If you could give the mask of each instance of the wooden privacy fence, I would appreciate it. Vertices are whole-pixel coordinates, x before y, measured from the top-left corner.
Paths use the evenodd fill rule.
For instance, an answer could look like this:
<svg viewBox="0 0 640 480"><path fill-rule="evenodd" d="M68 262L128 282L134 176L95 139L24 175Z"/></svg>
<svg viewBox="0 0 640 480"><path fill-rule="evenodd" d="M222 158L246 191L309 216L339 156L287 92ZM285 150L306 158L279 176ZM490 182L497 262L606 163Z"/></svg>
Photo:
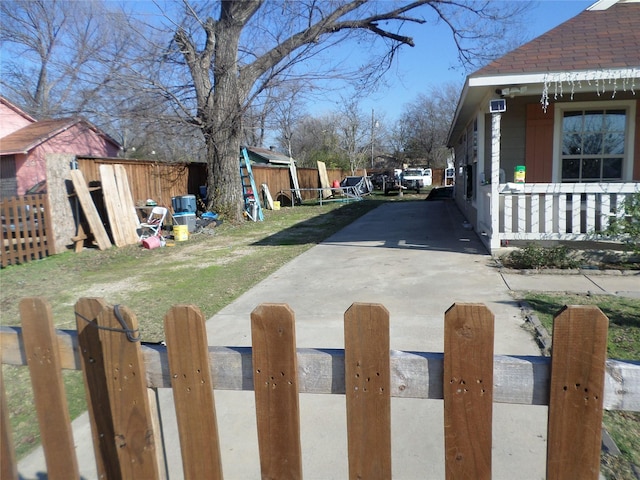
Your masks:
<svg viewBox="0 0 640 480"><path fill-rule="evenodd" d="M147 388L173 388L185 479L223 478L214 399L214 389L254 390L262 478L302 479L302 447L300 440L299 393L342 394L346 396L349 478L391 479L390 397L444 399L445 469L447 478L491 479L492 403L497 402L548 406L547 479L598 479L602 409L640 411L640 364L605 359L608 320L597 307L566 307L554 318L553 357L493 356L494 314L481 304L454 304L444 315L444 353L389 351L389 312L379 304L353 304L344 315L345 349L296 349L294 312L285 304L261 304L251 314L252 347L208 347L204 316L194 305L173 306L164 318L166 346L140 344L136 317L127 307L109 306L102 299L86 298L76 302L77 331L55 331L50 307L42 298L24 298L20 304L22 327L2 327L2 363L29 366L49 480L79 478L73 438L61 380L61 368L83 369L99 478L154 479L164 476L157 415ZM18 478L8 423L5 393L2 386L1 478Z"/></svg>
<svg viewBox="0 0 640 480"><path fill-rule="evenodd" d="M52 225L47 194L37 194L3 199L0 203L0 210L2 234L2 248L0 255L2 267L23 263L42 258L55 253L54 242L50 237Z"/></svg>

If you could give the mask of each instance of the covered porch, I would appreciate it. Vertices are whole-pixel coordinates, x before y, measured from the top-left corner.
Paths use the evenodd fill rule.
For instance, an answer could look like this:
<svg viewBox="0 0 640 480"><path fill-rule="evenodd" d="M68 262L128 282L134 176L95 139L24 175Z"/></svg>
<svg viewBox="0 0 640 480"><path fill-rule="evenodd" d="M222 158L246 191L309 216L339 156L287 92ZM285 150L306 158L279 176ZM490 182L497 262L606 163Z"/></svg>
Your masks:
<svg viewBox="0 0 640 480"><path fill-rule="evenodd" d="M510 241L522 240L529 241L557 240L584 241L590 240L609 241L601 236L613 219L625 217L624 205L628 197L640 191L640 183L541 183L523 184L505 183L485 185L480 188L479 201L483 204L478 210L478 232L489 250L494 250L506 245Z"/></svg>

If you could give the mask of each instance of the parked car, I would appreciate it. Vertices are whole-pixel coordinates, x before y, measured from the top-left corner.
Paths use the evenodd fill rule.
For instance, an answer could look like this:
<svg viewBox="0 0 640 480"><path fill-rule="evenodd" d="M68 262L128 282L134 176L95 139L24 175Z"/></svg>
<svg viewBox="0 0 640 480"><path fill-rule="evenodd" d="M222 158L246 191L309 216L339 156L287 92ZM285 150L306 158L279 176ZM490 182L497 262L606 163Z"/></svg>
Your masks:
<svg viewBox="0 0 640 480"><path fill-rule="evenodd" d="M430 168L426 168L424 169L423 170L423 187L427 187L432 185L432 169Z"/></svg>

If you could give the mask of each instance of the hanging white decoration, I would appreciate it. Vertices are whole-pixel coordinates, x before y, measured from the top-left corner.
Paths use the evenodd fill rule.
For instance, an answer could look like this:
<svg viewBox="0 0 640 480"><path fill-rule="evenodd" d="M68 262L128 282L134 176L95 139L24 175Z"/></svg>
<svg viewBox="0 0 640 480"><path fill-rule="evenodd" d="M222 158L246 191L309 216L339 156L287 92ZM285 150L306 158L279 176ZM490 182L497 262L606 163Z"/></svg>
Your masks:
<svg viewBox="0 0 640 480"><path fill-rule="evenodd" d="M596 94L599 96L606 93L607 89L612 92L612 98L615 98L617 92L621 89L625 92L629 91L635 96L636 82L640 82L640 67L615 70L595 70L576 72L567 72L549 73L544 76L542 96L540 102L545 113L549 105L550 88L553 86L553 99L557 100L564 97L565 84L570 91L570 100L573 100L576 89L582 89L582 82L586 82L589 87L595 85Z"/></svg>

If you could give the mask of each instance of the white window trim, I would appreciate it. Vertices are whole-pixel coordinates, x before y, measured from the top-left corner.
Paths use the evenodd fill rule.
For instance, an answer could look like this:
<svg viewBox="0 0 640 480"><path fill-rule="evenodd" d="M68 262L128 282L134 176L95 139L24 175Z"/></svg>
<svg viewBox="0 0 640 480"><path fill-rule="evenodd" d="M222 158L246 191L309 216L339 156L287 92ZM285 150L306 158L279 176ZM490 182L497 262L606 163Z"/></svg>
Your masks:
<svg viewBox="0 0 640 480"><path fill-rule="evenodd" d="M567 111L585 109L603 110L606 109L625 109L627 113L627 119L625 135L625 154L623 162L622 177L622 182L628 182L632 181L633 175L633 168L635 141L636 100L620 100L616 101L569 102L554 103L554 124L553 147L553 158L552 183L562 183L561 171L562 172L561 160L563 112Z"/></svg>

